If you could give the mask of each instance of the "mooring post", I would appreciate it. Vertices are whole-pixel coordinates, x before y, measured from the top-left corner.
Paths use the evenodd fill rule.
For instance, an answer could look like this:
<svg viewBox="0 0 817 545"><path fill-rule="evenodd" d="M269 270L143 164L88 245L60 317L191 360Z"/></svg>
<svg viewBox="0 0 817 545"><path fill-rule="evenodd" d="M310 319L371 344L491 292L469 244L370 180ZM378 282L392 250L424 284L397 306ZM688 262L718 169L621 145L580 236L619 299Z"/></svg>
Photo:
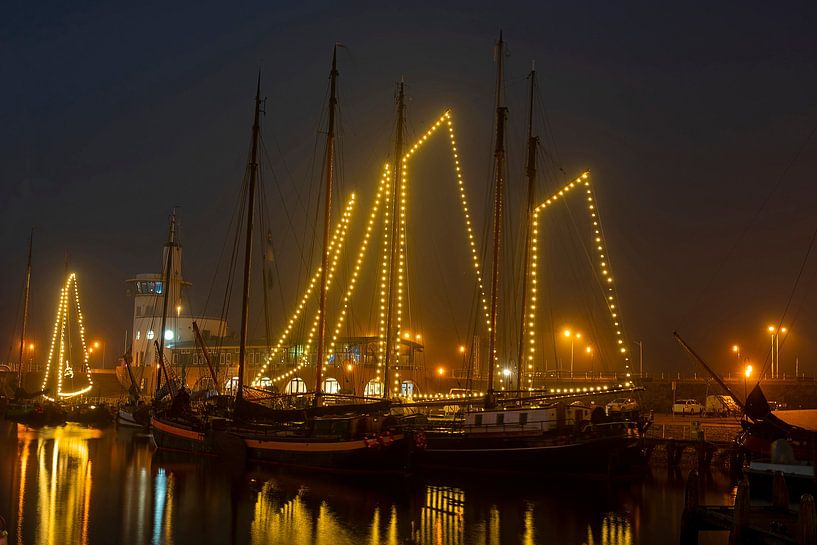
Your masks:
<svg viewBox="0 0 817 545"><path fill-rule="evenodd" d="M706 450L705 446L703 442L699 441L696 445L697 465L699 472L703 472L707 470L707 461Z"/></svg>
<svg viewBox="0 0 817 545"><path fill-rule="evenodd" d="M731 449L730 454L730 475L733 480L737 480L741 477L743 470L743 459L742 452L739 447L736 446Z"/></svg>
<svg viewBox="0 0 817 545"><path fill-rule="evenodd" d="M798 545L817 545L817 513L815 510L815 502L812 494L803 494L800 499L800 508L798 516Z"/></svg>
<svg viewBox="0 0 817 545"><path fill-rule="evenodd" d="M744 477L738 485L733 512L733 527L729 539L729 545L737 545L741 543L743 531L748 522L750 503L750 490L748 480Z"/></svg>
<svg viewBox="0 0 817 545"><path fill-rule="evenodd" d="M774 508L782 510L788 510L789 506L789 491L782 471L776 471L773 476L772 489L772 499Z"/></svg>
<svg viewBox="0 0 817 545"><path fill-rule="evenodd" d="M700 490L699 475L697 470L693 470L689 473L685 488L684 510L682 514L680 536L680 545L698 545L698 529L697 512L700 502Z"/></svg>

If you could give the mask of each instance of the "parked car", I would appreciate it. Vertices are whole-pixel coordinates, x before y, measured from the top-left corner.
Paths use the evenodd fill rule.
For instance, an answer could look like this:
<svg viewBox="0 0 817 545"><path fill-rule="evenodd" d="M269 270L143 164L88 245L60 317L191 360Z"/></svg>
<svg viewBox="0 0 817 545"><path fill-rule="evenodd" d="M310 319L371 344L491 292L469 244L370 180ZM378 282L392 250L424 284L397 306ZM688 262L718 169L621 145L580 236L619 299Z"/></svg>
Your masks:
<svg viewBox="0 0 817 545"><path fill-rule="evenodd" d="M712 416L730 416L740 414L740 409L733 399L729 396L723 395L709 395L706 399L706 414Z"/></svg>
<svg viewBox="0 0 817 545"><path fill-rule="evenodd" d="M672 407L672 414L691 415L700 415L704 413L705 407L694 399L681 399L676 401Z"/></svg>
<svg viewBox="0 0 817 545"><path fill-rule="evenodd" d="M610 402L606 406L606 412L609 416L612 413L632 412L638 410L638 403L632 398L617 398Z"/></svg>

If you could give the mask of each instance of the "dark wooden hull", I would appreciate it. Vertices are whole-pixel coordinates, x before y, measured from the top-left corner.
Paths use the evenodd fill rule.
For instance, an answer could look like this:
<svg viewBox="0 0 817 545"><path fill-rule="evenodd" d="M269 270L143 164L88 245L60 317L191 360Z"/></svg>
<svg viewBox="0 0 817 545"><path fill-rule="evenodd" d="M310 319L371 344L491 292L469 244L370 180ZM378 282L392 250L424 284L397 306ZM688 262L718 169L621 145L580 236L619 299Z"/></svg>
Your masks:
<svg viewBox="0 0 817 545"><path fill-rule="evenodd" d="M365 439L343 439L305 436L289 436L283 437L260 433L251 427L219 430L208 429L173 420L154 417L151 422L154 440L158 448L201 455L241 458L251 462L277 465L317 472L366 475L401 475L410 471L414 445L411 435L399 434L386 434Z"/></svg>
<svg viewBox="0 0 817 545"><path fill-rule="evenodd" d="M429 433L426 448L417 452L416 463L420 471L482 474L486 473L523 476L542 475L602 475L629 474L643 466L644 462L640 441L633 436L623 435L588 436L576 438L568 436L544 437L520 437L496 435L472 436Z"/></svg>
<svg viewBox="0 0 817 545"><path fill-rule="evenodd" d="M282 438L270 438L246 437L248 459L253 462L271 464L314 471L342 474L377 475L404 475L411 471L412 460L414 445L410 434L399 433L378 438L340 440L302 437Z"/></svg>

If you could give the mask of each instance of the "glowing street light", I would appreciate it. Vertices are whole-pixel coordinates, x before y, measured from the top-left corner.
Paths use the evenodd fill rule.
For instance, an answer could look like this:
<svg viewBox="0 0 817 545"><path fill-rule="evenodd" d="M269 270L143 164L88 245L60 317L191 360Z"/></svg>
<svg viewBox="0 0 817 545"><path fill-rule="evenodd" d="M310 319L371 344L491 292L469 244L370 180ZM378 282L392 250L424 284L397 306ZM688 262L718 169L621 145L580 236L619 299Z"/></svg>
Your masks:
<svg viewBox="0 0 817 545"><path fill-rule="evenodd" d="M785 335L788 331L786 327L780 327L779 330L773 325L768 325L767 330L771 336L771 368L772 378L779 378L779 337L781 333Z"/></svg>
<svg viewBox="0 0 817 545"><path fill-rule="evenodd" d="M570 339L570 375L572 379L574 372L574 340L579 340L582 338L582 334L579 332L574 332L567 328L565 328L562 333L566 337Z"/></svg>
<svg viewBox="0 0 817 545"><path fill-rule="evenodd" d="M752 373L753 368L751 364L747 364L745 368L744 375L744 400L746 400L748 396L747 393L747 386L748 380Z"/></svg>

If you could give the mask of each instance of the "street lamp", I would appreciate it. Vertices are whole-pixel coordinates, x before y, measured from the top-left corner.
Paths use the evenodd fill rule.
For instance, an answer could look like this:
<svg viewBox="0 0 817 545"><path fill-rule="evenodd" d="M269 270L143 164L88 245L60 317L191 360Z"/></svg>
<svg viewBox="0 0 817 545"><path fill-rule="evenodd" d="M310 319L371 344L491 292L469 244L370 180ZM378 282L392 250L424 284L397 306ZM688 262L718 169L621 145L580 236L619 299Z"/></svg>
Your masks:
<svg viewBox="0 0 817 545"><path fill-rule="evenodd" d="M751 375L752 373L752 369L753 369L751 364L747 364L744 373L744 400L746 400L748 396L747 393L747 385L748 379Z"/></svg>
<svg viewBox="0 0 817 545"><path fill-rule="evenodd" d="M582 338L582 334L579 332L574 332L569 329L564 329L562 334L566 337L570 339L570 377L573 378L574 372L574 340L579 340Z"/></svg>
<svg viewBox="0 0 817 545"><path fill-rule="evenodd" d="M506 388L507 389L509 389L510 385L510 380L511 370L508 368L504 368L502 372L505 378Z"/></svg>
<svg viewBox="0 0 817 545"><path fill-rule="evenodd" d="M96 340L92 343L93 349L89 349L89 353L95 351L99 353L100 346L102 346L101 358L100 363L100 368L104 368L105 364L105 352L106 344L104 341Z"/></svg>
<svg viewBox="0 0 817 545"><path fill-rule="evenodd" d="M779 337L780 333L786 334L788 330L786 327L782 327L778 330L774 325L769 325L767 329L771 336L771 353L772 351L771 364L772 378L779 378Z"/></svg>

